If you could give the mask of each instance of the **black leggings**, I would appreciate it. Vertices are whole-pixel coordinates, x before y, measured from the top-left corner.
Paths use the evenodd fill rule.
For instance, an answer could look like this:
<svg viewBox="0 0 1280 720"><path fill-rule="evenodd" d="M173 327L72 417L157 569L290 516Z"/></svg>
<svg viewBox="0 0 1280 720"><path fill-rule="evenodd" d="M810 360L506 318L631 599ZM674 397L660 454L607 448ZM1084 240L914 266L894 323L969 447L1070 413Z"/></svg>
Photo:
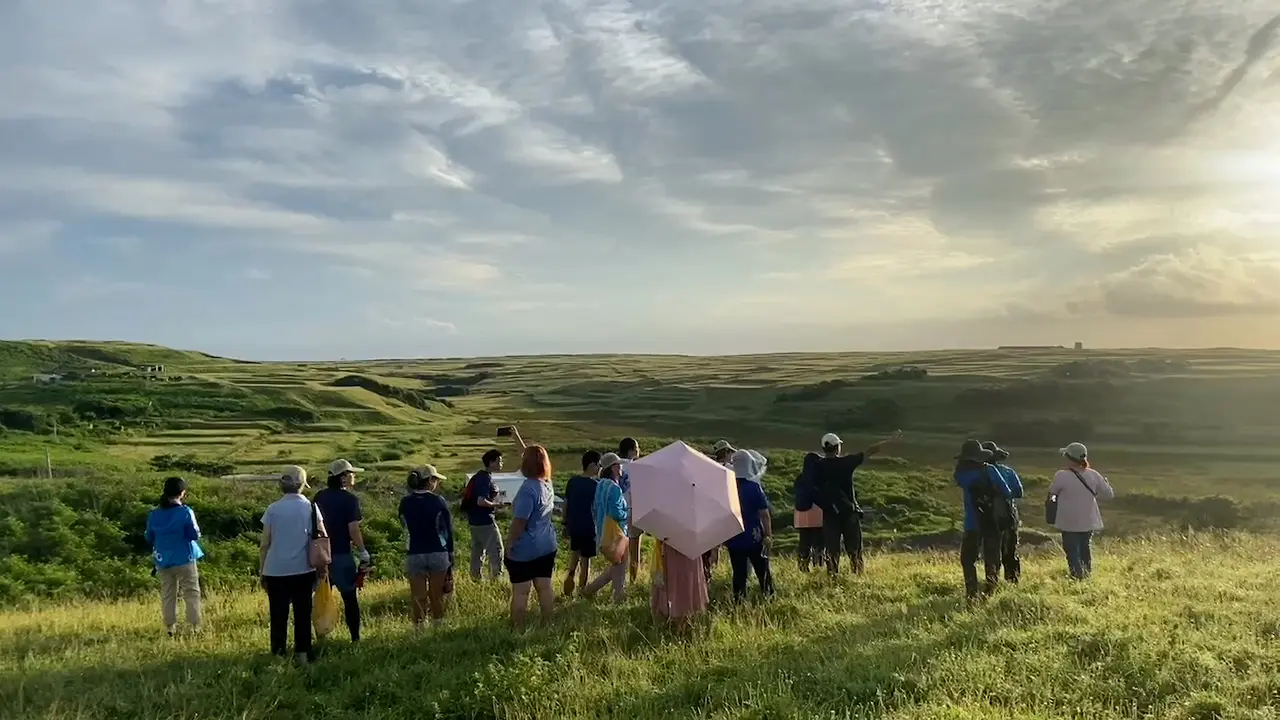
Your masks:
<svg viewBox="0 0 1280 720"><path fill-rule="evenodd" d="M749 550L728 550L732 568L732 582L734 599L739 602L746 599L749 573L753 568L757 577L762 593L767 596L774 595L774 585L771 573L770 558L765 552L763 546L757 546Z"/></svg>
<svg viewBox="0 0 1280 720"><path fill-rule="evenodd" d="M313 594L316 581L316 572L286 576L264 576L269 601L271 653L281 656L287 655L287 640L290 610L293 612L294 652L312 657L312 618Z"/></svg>
<svg viewBox="0 0 1280 720"><path fill-rule="evenodd" d="M355 588L349 591L339 591L343 602L345 621L350 633L351 640L358 642L360 640L361 620L361 612L359 604L358 592Z"/></svg>

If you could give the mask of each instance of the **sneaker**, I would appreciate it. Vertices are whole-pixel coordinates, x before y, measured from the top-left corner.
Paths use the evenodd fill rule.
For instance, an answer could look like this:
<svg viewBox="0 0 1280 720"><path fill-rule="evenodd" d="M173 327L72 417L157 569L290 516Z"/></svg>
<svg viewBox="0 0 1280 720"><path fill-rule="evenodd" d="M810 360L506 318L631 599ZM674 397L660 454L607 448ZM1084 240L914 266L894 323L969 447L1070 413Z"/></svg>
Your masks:
<svg viewBox="0 0 1280 720"><path fill-rule="evenodd" d="M315 660L307 653L295 653L294 658L294 662L299 665L307 665L313 662Z"/></svg>
<svg viewBox="0 0 1280 720"><path fill-rule="evenodd" d="M167 635L171 638L176 637L177 633L177 625L171 625L166 628Z"/></svg>

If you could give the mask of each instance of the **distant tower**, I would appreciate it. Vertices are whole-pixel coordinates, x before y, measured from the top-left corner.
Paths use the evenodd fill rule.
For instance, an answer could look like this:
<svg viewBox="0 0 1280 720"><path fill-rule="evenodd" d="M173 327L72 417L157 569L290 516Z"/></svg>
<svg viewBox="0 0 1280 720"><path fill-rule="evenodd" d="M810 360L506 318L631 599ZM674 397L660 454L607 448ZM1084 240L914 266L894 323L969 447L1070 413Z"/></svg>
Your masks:
<svg viewBox="0 0 1280 720"><path fill-rule="evenodd" d="M1084 345L1083 342L1076 341L1074 345L1074 349L1077 351L1080 351L1084 349Z"/></svg>

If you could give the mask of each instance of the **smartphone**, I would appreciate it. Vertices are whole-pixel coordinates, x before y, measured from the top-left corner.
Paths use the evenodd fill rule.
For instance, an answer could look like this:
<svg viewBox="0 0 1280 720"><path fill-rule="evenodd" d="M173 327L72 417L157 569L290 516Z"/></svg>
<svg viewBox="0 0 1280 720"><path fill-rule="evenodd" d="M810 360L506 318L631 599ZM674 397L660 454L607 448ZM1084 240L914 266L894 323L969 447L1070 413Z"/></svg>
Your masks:
<svg viewBox="0 0 1280 720"><path fill-rule="evenodd" d="M515 429L514 426L504 426L497 429L497 437L512 437L513 433Z"/></svg>

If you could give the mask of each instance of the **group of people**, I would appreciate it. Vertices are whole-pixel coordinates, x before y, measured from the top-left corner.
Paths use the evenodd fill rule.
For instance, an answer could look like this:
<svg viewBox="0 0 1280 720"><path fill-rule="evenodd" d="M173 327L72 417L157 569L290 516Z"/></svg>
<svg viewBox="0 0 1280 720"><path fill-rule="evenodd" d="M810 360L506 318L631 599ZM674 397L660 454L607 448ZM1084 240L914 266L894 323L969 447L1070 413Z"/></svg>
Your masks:
<svg viewBox="0 0 1280 720"><path fill-rule="evenodd" d="M967 597L976 598L993 594L1000 581L1002 568L1005 581L1016 584L1021 576L1021 563L1018 551L1020 520L1018 501L1024 497L1024 486L1018 473L1007 464L1011 455L994 442L971 440L964 441L956 460L954 483L964 491L964 530L961 548L961 558ZM1086 579L1092 572L1092 537L1104 527L1098 502L1114 499L1115 493L1107 478L1090 466L1087 446L1074 441L1060 450L1064 463L1052 478L1045 504L1047 523L1059 530L1071 578ZM975 568L980 556L983 562L985 575L980 585Z"/></svg>
<svg viewBox="0 0 1280 720"><path fill-rule="evenodd" d="M342 596L346 624L353 642L360 639L359 591L372 563L361 529L363 508L351 489L361 469L343 459L329 465L326 488L307 500L308 477L303 467L289 466L277 477L282 496L264 512L258 571L269 602L271 652L286 656L290 614L294 631L294 654L303 663L314 659L311 622L313 594L318 581L329 582ZM520 449L522 484L509 502L493 481L504 468L504 453L494 448L482 456L483 468L464 485L460 508L471 528L470 575L480 582L487 562L489 578L497 580L504 568L512 586L510 613L516 631L525 629L531 592L536 595L542 620L551 619L556 599L552 581L559 545L550 459L544 446L526 444L514 427L504 429ZM631 521L629 463L641 457L638 442L625 437L615 453L585 452L580 471L565 486L562 526L570 551L562 594L590 599L609 586L613 601L620 604L640 573L642 533ZM957 455L954 479L964 496L964 531L961 554L967 596L975 598L995 591L1003 567L1006 581L1019 581L1018 502L1024 491L1020 476L1006 463L1010 455L993 443L968 440ZM799 534L798 564L804 572L818 565L837 576L845 554L855 575L864 572L862 525L864 513L857 499L853 475L865 461L902 436L899 432L854 454L844 454L842 439L831 433L821 438L822 453L808 453L794 483L794 524ZM451 507L438 490L445 476L429 465L410 470L398 514L407 536L405 571L409 581L414 627L441 623L454 582L454 533ZM202 557L195 515L185 503L187 485L181 478L168 478L159 506L148 515L146 534L161 583L163 621L170 635L177 631L177 598L185 599L188 623L198 629L202 621L197 561ZM771 556L774 534L770 504L761 483L768 461L759 453L719 441L710 456L733 471L744 529L723 544L732 565L732 594L737 603L746 599L753 572L763 596L775 593ZM1067 464L1054 477L1045 509L1051 523L1060 529L1071 575L1083 580L1091 571L1090 539L1102 526L1097 501L1115 496L1107 479L1089 466L1087 448L1075 442L1060 451ZM720 547L690 558L654 537L647 562L653 617L685 627L708 606L708 590ZM504 537L496 521L495 510L510 504L510 523ZM591 562L602 555L608 565L593 579ZM982 557L986 584L979 585L975 564Z"/></svg>

